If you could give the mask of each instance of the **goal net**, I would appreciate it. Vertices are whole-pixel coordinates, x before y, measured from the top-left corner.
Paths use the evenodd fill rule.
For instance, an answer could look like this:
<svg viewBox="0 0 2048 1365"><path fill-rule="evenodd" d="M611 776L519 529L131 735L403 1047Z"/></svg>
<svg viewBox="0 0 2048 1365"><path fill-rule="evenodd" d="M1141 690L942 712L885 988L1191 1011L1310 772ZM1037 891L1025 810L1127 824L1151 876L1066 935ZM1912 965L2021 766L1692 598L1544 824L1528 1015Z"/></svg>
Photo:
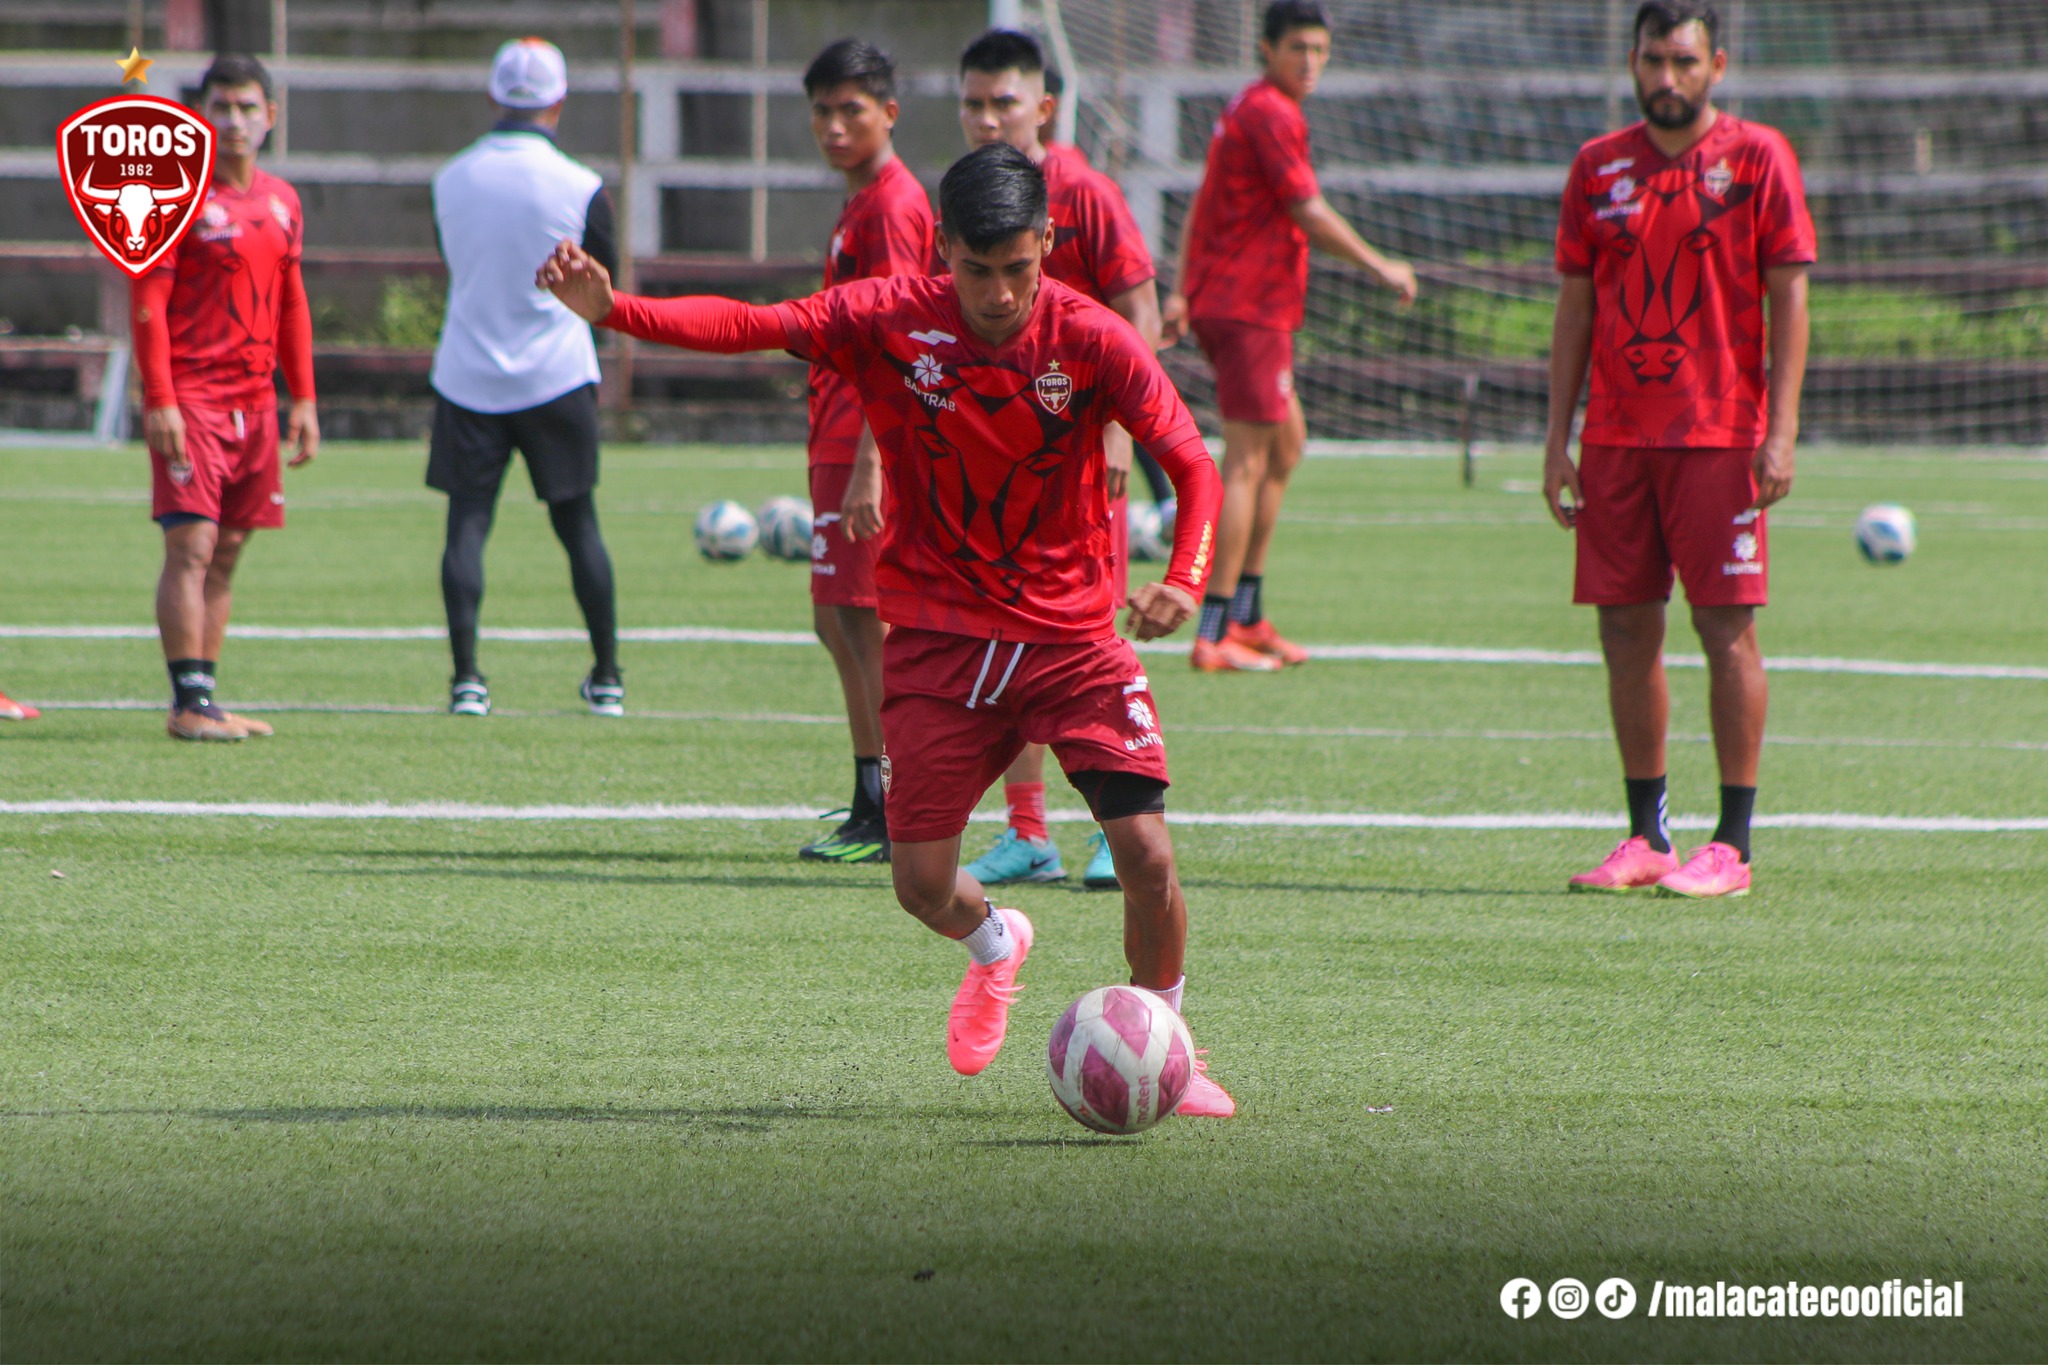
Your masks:
<svg viewBox="0 0 2048 1365"><path fill-rule="evenodd" d="M1812 278L1813 348L1802 423L1809 437L1855 443L2048 443L2048 34L2048 7L1977 0L1722 0L1730 76L1716 96L1721 108L1781 129L1800 155L1823 257ZM1307 109L1324 193L1379 248L1414 262L1424 282L1421 302L1401 311L1356 272L1317 256L1296 372L1314 436L1342 439L1535 440L1542 430L1554 279L1551 247L1564 174L1579 144L1639 117L1625 63L1634 0L1323 0L1333 23L1334 60ZM1024 12L1074 55L1077 139L1095 163L1119 177L1164 269L1169 269L1217 112L1254 73L1262 0L1044 0ZM1206 365L1186 346L1169 360L1198 412L1214 393Z"/></svg>

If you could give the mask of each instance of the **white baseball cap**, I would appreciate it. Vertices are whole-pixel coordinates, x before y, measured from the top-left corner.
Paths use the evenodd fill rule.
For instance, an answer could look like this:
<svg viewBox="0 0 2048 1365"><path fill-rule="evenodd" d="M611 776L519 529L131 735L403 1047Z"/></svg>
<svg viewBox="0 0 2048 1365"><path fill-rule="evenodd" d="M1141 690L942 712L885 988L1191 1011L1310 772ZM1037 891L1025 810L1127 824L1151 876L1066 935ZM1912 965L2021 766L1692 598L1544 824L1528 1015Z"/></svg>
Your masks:
<svg viewBox="0 0 2048 1365"><path fill-rule="evenodd" d="M564 99L567 92L566 62L560 48L542 38L528 37L507 42L496 52L489 81L489 94L495 102L507 108L533 110L548 108Z"/></svg>

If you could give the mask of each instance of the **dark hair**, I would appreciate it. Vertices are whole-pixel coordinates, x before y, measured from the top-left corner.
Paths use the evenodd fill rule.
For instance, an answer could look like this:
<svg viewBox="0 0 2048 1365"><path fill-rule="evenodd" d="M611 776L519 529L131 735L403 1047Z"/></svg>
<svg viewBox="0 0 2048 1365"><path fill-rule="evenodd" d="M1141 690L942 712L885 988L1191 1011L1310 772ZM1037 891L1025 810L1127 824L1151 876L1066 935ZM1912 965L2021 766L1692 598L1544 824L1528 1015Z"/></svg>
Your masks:
<svg viewBox="0 0 2048 1365"><path fill-rule="evenodd" d="M213 86L236 86L254 83L260 86L267 101L275 101L275 90L271 76L262 63L252 56L232 53L218 53L201 77L198 86L198 98L203 101L209 88Z"/></svg>
<svg viewBox="0 0 2048 1365"><path fill-rule="evenodd" d="M1638 9L1632 31L1632 45L1639 45L1646 29L1651 38L1662 38L1688 23L1698 22L1705 28L1710 53L1719 48L1720 17L1713 4L1705 0L1647 0Z"/></svg>
<svg viewBox="0 0 2048 1365"><path fill-rule="evenodd" d="M1014 69L1027 74L1043 72L1046 68L1042 48L1036 39L1026 33L1005 29L991 29L973 41L962 54L959 68L962 74L970 70L994 74Z"/></svg>
<svg viewBox="0 0 2048 1365"><path fill-rule="evenodd" d="M854 83L880 104L896 99L895 71L891 57L873 45L859 39L847 38L833 43L821 51L806 70L803 80L806 94L812 96L844 84Z"/></svg>
<svg viewBox="0 0 2048 1365"><path fill-rule="evenodd" d="M1065 83L1062 75L1057 67L1047 66L1044 70L1044 82L1047 93L1057 98L1063 96Z"/></svg>
<svg viewBox="0 0 2048 1365"><path fill-rule="evenodd" d="M1328 30L1330 25L1322 6L1315 0L1275 0L1266 8L1263 24L1263 36L1268 43L1277 43L1289 31L1296 28L1317 27Z"/></svg>
<svg viewBox="0 0 2048 1365"><path fill-rule="evenodd" d="M1002 141L982 146L959 159L948 169L940 184L940 227L949 237L962 241L973 251L986 252L1021 232L1042 230L1047 220L1047 198L1044 175L1025 153Z"/></svg>

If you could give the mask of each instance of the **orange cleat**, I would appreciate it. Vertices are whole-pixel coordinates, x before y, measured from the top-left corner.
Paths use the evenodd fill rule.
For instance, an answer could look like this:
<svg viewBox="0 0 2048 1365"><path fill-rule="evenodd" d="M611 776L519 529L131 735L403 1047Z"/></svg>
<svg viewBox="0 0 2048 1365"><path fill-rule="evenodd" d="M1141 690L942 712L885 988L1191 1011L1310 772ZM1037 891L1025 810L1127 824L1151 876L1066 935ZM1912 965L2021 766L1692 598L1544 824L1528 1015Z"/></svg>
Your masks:
<svg viewBox="0 0 2048 1365"><path fill-rule="evenodd" d="M1034 928L1023 913L1014 909L997 909L995 913L1003 915L1017 942L1009 958L987 966L971 962L953 1001L949 1017L947 1048L949 1062L961 1075L974 1076L984 1070L999 1052L1005 1038L1009 1009L1020 990L1015 980L1033 944Z"/></svg>
<svg viewBox="0 0 2048 1365"><path fill-rule="evenodd" d="M1672 851L1656 852L1645 837L1634 836L1624 840L1598 867L1570 878L1567 889L1572 892L1625 892L1650 888L1679 867L1676 855Z"/></svg>
<svg viewBox="0 0 2048 1365"><path fill-rule="evenodd" d="M1725 843L1711 842L1692 852L1684 865L1662 877L1655 885L1659 894L1687 898L1742 897L1749 893L1751 881L1750 866L1742 860L1739 850Z"/></svg>
<svg viewBox="0 0 2048 1365"><path fill-rule="evenodd" d="M1280 670L1281 665L1276 659L1237 643L1226 637L1222 642L1214 642L1198 639L1194 642L1190 656L1190 663L1195 672L1218 673L1235 671L1256 672L1271 672Z"/></svg>
<svg viewBox="0 0 2048 1365"><path fill-rule="evenodd" d="M37 708L11 700L4 693L0 693L0 721L10 721L31 720L39 718L41 713Z"/></svg>
<svg viewBox="0 0 2048 1365"><path fill-rule="evenodd" d="M166 731L172 738L198 742L239 742L247 738L247 732L217 705L209 702L202 705L170 710Z"/></svg>
<svg viewBox="0 0 2048 1365"><path fill-rule="evenodd" d="M1195 1061L1195 1072L1188 1089L1180 1104L1174 1111L1176 1115L1188 1117L1231 1118L1236 1114L1236 1106L1232 1097L1206 1075L1206 1049L1198 1049Z"/></svg>
<svg viewBox="0 0 2048 1365"><path fill-rule="evenodd" d="M1249 626L1232 623L1228 625L1225 636L1226 643L1233 643L1276 660L1282 666L1296 666L1307 662L1310 656L1307 649L1280 636L1269 620L1262 620L1256 625Z"/></svg>

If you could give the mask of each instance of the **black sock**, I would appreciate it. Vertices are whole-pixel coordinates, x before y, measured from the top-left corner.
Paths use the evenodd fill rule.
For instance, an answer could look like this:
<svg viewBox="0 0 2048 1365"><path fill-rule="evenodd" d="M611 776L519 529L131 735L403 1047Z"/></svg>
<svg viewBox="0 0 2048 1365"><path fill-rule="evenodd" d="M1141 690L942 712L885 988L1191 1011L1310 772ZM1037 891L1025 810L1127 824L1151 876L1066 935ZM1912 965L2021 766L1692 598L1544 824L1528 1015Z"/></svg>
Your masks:
<svg viewBox="0 0 2048 1365"><path fill-rule="evenodd" d="M1750 861L1750 834L1757 790L1755 786L1737 786L1723 784L1721 788L1721 813L1712 840L1738 849L1744 864Z"/></svg>
<svg viewBox="0 0 2048 1365"><path fill-rule="evenodd" d="M1232 600L1228 597L1209 595L1203 601L1198 629L1198 638L1204 641L1215 643L1222 641Z"/></svg>
<svg viewBox="0 0 2048 1365"><path fill-rule="evenodd" d="M617 648L614 582L612 564L600 533L592 493L549 505L551 523L570 560L573 589L588 630L594 656L593 679L602 682L620 682Z"/></svg>
<svg viewBox="0 0 2048 1365"><path fill-rule="evenodd" d="M451 497L448 508L446 538L442 568L442 586L456 679L481 677L477 657L477 626L484 589L484 548L494 517L495 499Z"/></svg>
<svg viewBox="0 0 2048 1365"><path fill-rule="evenodd" d="M1671 847L1667 815L1666 776L1652 778L1625 778L1631 837L1645 837L1656 852L1669 852Z"/></svg>
<svg viewBox="0 0 2048 1365"><path fill-rule="evenodd" d="M884 794L881 775L881 759L877 757L858 757L854 759L856 774L855 792L850 811L851 819L862 820L881 818L884 812Z"/></svg>
<svg viewBox="0 0 2048 1365"><path fill-rule="evenodd" d="M1229 618L1232 622L1246 626L1256 626L1263 620L1261 593L1262 575L1241 574L1236 590L1231 600Z"/></svg>
<svg viewBox="0 0 2048 1365"><path fill-rule="evenodd" d="M173 688L173 709L182 710L209 705L213 700L212 694L215 683L210 664L201 659L178 659L168 661L167 666Z"/></svg>

